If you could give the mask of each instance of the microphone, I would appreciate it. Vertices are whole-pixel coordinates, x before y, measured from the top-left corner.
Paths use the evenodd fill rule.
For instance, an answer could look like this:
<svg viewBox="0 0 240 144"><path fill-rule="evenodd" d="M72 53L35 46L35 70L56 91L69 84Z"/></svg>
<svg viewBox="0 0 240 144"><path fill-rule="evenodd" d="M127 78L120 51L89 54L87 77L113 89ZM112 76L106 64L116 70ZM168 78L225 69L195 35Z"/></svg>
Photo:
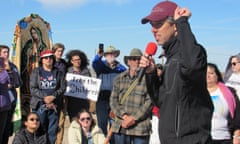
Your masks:
<svg viewBox="0 0 240 144"><path fill-rule="evenodd" d="M155 54L157 50L157 44L153 42L149 42L147 45L145 52L146 53L148 54L148 58L151 56L155 55ZM140 83L144 74L146 70L146 68L140 68L138 75L138 82Z"/></svg>

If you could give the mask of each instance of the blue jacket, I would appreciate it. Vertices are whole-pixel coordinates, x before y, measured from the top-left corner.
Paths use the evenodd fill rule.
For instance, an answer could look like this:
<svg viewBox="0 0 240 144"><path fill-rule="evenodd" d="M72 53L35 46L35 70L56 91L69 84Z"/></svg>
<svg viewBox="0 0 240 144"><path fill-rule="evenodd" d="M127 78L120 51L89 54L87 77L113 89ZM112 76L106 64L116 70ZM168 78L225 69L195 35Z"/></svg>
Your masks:
<svg viewBox="0 0 240 144"><path fill-rule="evenodd" d="M101 86L100 90L107 90L111 91L113 86L113 81L115 77L116 76L120 73L126 70L126 68L121 64L117 61L115 61L116 64L114 68L110 68L108 64L105 60L103 61L99 55L96 55L92 63L92 67L93 67L96 73L98 78L102 80Z"/></svg>

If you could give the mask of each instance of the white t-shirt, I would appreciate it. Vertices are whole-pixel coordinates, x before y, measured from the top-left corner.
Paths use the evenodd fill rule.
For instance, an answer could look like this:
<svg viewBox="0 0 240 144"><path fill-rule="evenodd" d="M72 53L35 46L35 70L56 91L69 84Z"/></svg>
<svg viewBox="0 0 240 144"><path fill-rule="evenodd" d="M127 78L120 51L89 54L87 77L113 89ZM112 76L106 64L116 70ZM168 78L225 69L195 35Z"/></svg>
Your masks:
<svg viewBox="0 0 240 144"><path fill-rule="evenodd" d="M236 74L237 73L232 73L232 74L226 83L225 82L226 85L235 89L239 99L240 99L240 73Z"/></svg>
<svg viewBox="0 0 240 144"><path fill-rule="evenodd" d="M227 103L224 98L222 93L219 88L215 91L210 93L212 101L214 105L214 110L212 120L211 134L213 139L216 140L231 139L231 136L229 132L227 117L229 113L229 111Z"/></svg>

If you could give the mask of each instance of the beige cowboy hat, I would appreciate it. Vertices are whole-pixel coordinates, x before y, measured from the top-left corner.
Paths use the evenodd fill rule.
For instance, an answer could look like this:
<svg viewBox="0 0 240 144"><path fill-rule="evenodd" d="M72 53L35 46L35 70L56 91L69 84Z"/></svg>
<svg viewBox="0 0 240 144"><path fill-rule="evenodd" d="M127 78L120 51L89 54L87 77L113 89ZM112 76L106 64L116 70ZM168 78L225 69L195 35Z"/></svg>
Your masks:
<svg viewBox="0 0 240 144"><path fill-rule="evenodd" d="M111 46L108 46L104 52L104 56L109 53L114 53L115 57L118 57L120 54L120 50L117 50L114 46L110 45Z"/></svg>
<svg viewBox="0 0 240 144"><path fill-rule="evenodd" d="M136 57L140 58L143 54L140 49L136 48L133 48L131 51L129 56L124 56L124 62L127 66L128 64L127 62L129 58L138 58Z"/></svg>

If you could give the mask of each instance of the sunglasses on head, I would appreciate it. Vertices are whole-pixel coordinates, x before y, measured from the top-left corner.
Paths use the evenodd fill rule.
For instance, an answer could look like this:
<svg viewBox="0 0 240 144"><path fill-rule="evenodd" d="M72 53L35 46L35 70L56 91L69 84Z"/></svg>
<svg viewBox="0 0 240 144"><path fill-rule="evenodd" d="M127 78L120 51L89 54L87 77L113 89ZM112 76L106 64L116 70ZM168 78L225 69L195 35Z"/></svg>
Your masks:
<svg viewBox="0 0 240 144"><path fill-rule="evenodd" d="M238 64L236 63L240 63L240 62L233 62L231 64L232 66L236 66Z"/></svg>
<svg viewBox="0 0 240 144"><path fill-rule="evenodd" d="M80 118L80 121L86 121L84 120L90 121L92 119L90 117L86 117L84 118Z"/></svg>
<svg viewBox="0 0 240 144"><path fill-rule="evenodd" d="M31 118L28 120L33 121L37 121L38 123L39 119L37 118Z"/></svg>

